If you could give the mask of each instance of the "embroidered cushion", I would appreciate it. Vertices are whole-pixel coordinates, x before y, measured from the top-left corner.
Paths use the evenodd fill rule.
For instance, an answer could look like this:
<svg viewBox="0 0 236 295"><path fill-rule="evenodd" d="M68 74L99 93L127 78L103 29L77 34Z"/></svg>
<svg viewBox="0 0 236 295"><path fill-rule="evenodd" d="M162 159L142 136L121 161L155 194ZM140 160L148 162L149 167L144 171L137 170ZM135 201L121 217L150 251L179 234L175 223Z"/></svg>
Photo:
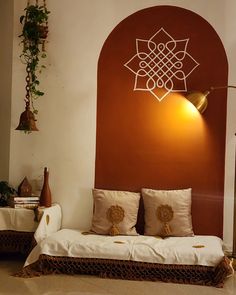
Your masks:
<svg viewBox="0 0 236 295"><path fill-rule="evenodd" d="M135 227L137 220L138 209L139 207L140 194L138 193L123 191L117 191L98 189L93 189L94 206L94 210L93 214L91 231L92 231L98 234L113 235L137 235Z"/></svg>
<svg viewBox="0 0 236 295"><path fill-rule="evenodd" d="M144 212L145 225L144 234L153 236L158 235L163 237L170 236L193 236L191 209L191 189L175 190L156 190L143 188L142 191L142 197L144 202L144 206L145 214Z"/></svg>

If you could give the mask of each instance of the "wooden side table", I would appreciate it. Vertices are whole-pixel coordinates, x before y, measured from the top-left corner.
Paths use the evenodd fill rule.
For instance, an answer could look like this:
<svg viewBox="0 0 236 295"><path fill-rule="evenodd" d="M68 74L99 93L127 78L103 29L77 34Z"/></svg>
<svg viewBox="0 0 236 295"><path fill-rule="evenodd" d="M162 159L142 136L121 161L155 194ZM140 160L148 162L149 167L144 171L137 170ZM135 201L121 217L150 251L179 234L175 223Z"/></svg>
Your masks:
<svg viewBox="0 0 236 295"><path fill-rule="evenodd" d="M61 208L57 203L51 206L53 207L45 208L40 208L41 213L41 219L39 220L36 219L34 210L27 209L23 208L0 207L0 254L5 253L19 253L24 255L28 255L37 242L43 239L47 236L56 231L60 229L61 225Z"/></svg>

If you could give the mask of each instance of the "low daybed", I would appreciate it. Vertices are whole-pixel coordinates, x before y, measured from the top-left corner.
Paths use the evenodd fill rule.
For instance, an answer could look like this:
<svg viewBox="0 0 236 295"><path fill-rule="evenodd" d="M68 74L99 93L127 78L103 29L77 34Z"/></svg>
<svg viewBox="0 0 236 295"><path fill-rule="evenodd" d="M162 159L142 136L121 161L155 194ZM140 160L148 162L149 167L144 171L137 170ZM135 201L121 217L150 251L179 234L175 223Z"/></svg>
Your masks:
<svg viewBox="0 0 236 295"><path fill-rule="evenodd" d="M102 277L137 280L150 280L154 281L159 280L167 282L195 284L222 287L226 278L232 271L228 259L224 256L221 239L213 236L198 236L181 238L179 237L171 237L163 239L154 237L138 236L106 236L91 234L84 234L77 230L63 229L48 237L35 247L27 259L23 270L20 276L29 277L44 274L58 273L98 275Z"/></svg>
<svg viewBox="0 0 236 295"><path fill-rule="evenodd" d="M53 233L39 242L29 255L22 270L18 275L22 277L29 277L54 273L81 274L97 275L101 277L137 280L146 280L193 284L222 287L226 278L232 273L229 259L225 256L222 247L222 241L219 237L211 236L193 235L181 236L181 215L186 222L186 216L182 202L180 215L177 207L171 201L161 209L169 209L163 212L163 218L173 217L160 228L172 233L178 232L180 236L172 236L160 237L160 235L138 235L133 225L132 215L135 203L139 200L136 195L125 192L126 204L120 202L121 194L97 189L94 193L94 212L91 231L87 232L71 229L62 229ZM144 196L145 214L156 207L155 200L151 199L152 206L148 208L147 203ZM172 213L168 215L170 204L175 217L179 216L179 223L175 224ZM147 228L149 221L146 215L145 221L146 233L152 232L152 227ZM180 197L185 195L189 195L189 191L185 190ZM182 232L187 231L192 228L183 227ZM168 195L168 201L172 197ZM155 224L155 228L159 226Z"/></svg>

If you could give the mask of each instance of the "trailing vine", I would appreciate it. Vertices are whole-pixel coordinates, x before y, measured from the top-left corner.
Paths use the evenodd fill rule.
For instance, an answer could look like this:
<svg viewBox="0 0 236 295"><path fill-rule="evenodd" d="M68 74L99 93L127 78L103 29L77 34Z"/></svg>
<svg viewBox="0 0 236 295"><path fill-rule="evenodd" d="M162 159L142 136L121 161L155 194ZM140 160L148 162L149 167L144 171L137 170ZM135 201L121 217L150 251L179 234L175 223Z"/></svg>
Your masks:
<svg viewBox="0 0 236 295"><path fill-rule="evenodd" d="M43 1L43 5L39 5L37 0L36 0L35 4L30 5L30 1L27 2L27 6L24 10L25 14L20 17L20 22L23 26L22 33L18 36L22 39L21 43L23 46L22 54L20 56L22 62L26 65L26 69L28 77L27 86L28 88L29 102L33 110L34 115L38 113L34 106L34 100L44 95L44 93L39 88L40 83L38 75L45 66L46 65L40 64L40 60L46 58L45 45L46 40L48 33L48 16L50 12L47 9L45 0ZM27 98L25 101L27 102Z"/></svg>

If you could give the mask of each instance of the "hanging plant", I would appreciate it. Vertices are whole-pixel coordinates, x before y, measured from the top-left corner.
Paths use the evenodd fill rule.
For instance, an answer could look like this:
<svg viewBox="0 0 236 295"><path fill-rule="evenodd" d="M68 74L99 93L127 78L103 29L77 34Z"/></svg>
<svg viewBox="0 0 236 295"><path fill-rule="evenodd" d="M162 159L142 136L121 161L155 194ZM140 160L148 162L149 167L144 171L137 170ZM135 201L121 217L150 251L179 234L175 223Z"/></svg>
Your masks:
<svg viewBox="0 0 236 295"><path fill-rule="evenodd" d="M25 100L26 104L26 111L30 112L30 106L33 110L33 115L38 113L34 106L34 100L41 96L45 94L39 88L40 82L38 76L42 68L45 68L45 65L41 64L41 57L43 60L46 56L45 47L45 43L47 38L48 32L48 16L50 12L46 7L46 0L43 0L43 5L39 5L38 1L36 0L34 4L30 4L30 1L27 2L27 6L24 10L25 14L20 17L20 23L23 25L22 32L19 36L22 40L20 41L23 46L22 54L20 56L21 60L26 66L27 75L26 78L27 85L26 86L26 96ZM26 123L20 125L15 129L20 130L33 131L26 127ZM24 116L29 118L29 113ZM32 120L35 120L33 116Z"/></svg>

